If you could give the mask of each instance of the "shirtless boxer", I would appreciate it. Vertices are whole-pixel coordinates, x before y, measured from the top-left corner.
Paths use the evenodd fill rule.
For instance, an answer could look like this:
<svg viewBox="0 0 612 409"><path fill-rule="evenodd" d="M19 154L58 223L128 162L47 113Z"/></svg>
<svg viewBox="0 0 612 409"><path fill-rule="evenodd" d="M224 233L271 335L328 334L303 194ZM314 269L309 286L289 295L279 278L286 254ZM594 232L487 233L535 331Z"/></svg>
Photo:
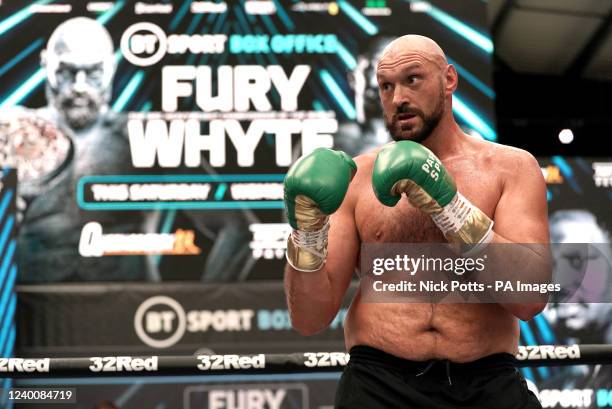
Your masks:
<svg viewBox="0 0 612 409"><path fill-rule="evenodd" d="M434 41L423 36L408 35L397 39L388 45L377 65L377 80L386 123L394 142L352 159L342 152L319 149L299 160L290 170L285 181L285 202L288 216L294 230L288 241L285 287L293 327L304 336L323 331L336 315L357 266L361 243L383 242L475 244L485 246L489 243L548 243L546 189L538 163L525 151L480 140L463 133L452 115L452 96L458 84L457 72ZM529 320L544 308L545 303L517 304L432 304L364 303L358 291L352 302L345 324L345 343L352 357L340 381L336 399L336 408L536 408L541 407L516 368L515 358L519 337L518 319ZM439 178L419 173L422 164L432 154L441 162ZM460 218L449 224L452 208L469 209Z"/></svg>

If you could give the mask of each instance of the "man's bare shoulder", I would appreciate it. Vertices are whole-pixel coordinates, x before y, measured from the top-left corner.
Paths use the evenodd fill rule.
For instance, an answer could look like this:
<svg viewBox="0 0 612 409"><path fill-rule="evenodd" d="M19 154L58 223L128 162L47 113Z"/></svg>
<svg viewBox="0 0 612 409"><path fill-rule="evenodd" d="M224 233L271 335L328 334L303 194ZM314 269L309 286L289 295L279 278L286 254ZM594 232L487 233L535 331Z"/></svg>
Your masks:
<svg viewBox="0 0 612 409"><path fill-rule="evenodd" d="M380 150L387 145L383 145L363 153L353 158L357 166L357 172L353 181L358 183L355 184L360 184L365 182L370 183L371 179L372 171L376 158Z"/></svg>
<svg viewBox="0 0 612 409"><path fill-rule="evenodd" d="M365 168L372 168L372 167L379 152L382 148L389 144L385 144L363 153L353 158L358 167L361 166ZM389 142L392 143L394 142Z"/></svg>
<svg viewBox="0 0 612 409"><path fill-rule="evenodd" d="M518 170L523 172L538 169L539 173L539 166L535 157L527 151L522 149L485 140L474 140L472 142L474 151L481 162L494 167L498 172L508 172L515 175Z"/></svg>
<svg viewBox="0 0 612 409"><path fill-rule="evenodd" d="M350 203L356 204L359 199L363 197L363 189L368 189L368 185L371 185L371 178L373 166L377 155L382 146L354 157L352 157L357 167L357 171L349 187L349 190L347 194Z"/></svg>
<svg viewBox="0 0 612 409"><path fill-rule="evenodd" d="M365 153L363 153L353 158L358 168L363 167L372 167L377 155L379 148L376 149Z"/></svg>

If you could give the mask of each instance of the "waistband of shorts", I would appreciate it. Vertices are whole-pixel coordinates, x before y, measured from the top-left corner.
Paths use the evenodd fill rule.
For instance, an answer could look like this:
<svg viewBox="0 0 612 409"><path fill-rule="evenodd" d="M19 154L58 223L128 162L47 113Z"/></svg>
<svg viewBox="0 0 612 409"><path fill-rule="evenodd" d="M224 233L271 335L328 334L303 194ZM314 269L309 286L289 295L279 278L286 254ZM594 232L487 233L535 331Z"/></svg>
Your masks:
<svg viewBox="0 0 612 409"><path fill-rule="evenodd" d="M447 360L437 360L414 361L394 356L384 351L368 346L362 345L358 345L350 348L350 362L367 364L395 369L402 372L413 373L418 373L427 367L438 366L442 367L448 365L451 367L454 374L461 373L469 373L488 372L494 370L517 368L517 361L516 357L508 353L497 353L486 356L470 362L462 363L457 363ZM445 365L434 365L439 362Z"/></svg>

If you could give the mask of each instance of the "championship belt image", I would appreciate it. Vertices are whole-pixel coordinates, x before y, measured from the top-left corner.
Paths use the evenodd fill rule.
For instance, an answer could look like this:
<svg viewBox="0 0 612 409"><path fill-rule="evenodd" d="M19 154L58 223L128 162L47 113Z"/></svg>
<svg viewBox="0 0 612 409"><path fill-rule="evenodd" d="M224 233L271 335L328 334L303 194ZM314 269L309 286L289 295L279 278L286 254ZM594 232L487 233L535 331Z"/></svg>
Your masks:
<svg viewBox="0 0 612 409"><path fill-rule="evenodd" d="M47 184L63 170L71 162L73 155L73 143L68 131L53 122L38 115L32 110L22 109L0 117L0 163L12 165L17 168L20 193L25 199L40 194Z"/></svg>

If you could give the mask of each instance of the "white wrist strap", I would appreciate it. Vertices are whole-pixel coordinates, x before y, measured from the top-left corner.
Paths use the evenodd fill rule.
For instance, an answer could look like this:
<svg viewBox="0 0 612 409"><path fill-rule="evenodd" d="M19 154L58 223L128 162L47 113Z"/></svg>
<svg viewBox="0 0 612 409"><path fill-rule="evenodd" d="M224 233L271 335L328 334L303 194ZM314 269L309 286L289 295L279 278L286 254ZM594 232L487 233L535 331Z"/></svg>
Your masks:
<svg viewBox="0 0 612 409"><path fill-rule="evenodd" d="M450 203L443 207L441 212L431 214L431 218L437 226L445 235L449 232L456 232L460 230L467 220L474 207L464 196L457 192L457 193Z"/></svg>
<svg viewBox="0 0 612 409"><path fill-rule="evenodd" d="M431 214L432 219L445 236L458 233L470 219L473 212L478 212L484 215L481 210L477 208L467 199L461 193L457 193L450 203L443 207L441 212ZM493 221L490 221L487 229L478 242L472 243L465 243L473 246L465 255L474 254L481 251L492 241L494 236L493 227Z"/></svg>
<svg viewBox="0 0 612 409"><path fill-rule="evenodd" d="M313 231L293 230L291 234L291 239L296 246L323 259L326 257L329 228L329 218L327 218L323 226L320 230Z"/></svg>

